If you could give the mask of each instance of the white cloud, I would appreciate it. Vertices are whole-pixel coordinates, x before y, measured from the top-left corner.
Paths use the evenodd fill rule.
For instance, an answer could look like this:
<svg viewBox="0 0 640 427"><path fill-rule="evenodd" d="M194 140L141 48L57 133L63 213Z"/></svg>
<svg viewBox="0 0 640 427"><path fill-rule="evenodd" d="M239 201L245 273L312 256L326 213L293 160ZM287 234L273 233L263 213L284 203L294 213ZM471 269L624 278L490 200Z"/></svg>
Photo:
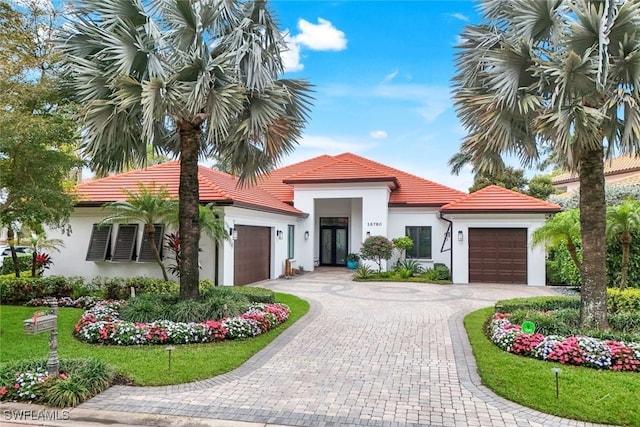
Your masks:
<svg viewBox="0 0 640 427"><path fill-rule="evenodd" d="M390 82L398 75L399 71L398 69L395 70L385 76L382 82L382 84L385 84Z"/></svg>
<svg viewBox="0 0 640 427"><path fill-rule="evenodd" d="M451 14L452 17L465 22L469 22L469 18L465 15L460 13L455 13Z"/></svg>
<svg viewBox="0 0 640 427"><path fill-rule="evenodd" d="M370 136L375 139L383 139L387 138L388 135L386 131L382 130L375 130L369 133Z"/></svg>
<svg viewBox="0 0 640 427"><path fill-rule="evenodd" d="M304 67L301 61L301 51L303 48L317 51L340 51L346 49L347 45L347 40L344 32L339 30L329 21L319 17L318 24L314 24L304 19L300 19L297 26L299 31L297 35L292 35L287 31L285 34L285 39L288 49L282 53L282 57L285 69L285 71L290 72L301 71Z"/></svg>
<svg viewBox="0 0 640 427"><path fill-rule="evenodd" d="M319 17L318 24L314 24L303 19L298 20L298 28L301 32L294 37L296 42L312 50L323 51L329 50L332 51L340 51L346 49L347 45L347 40L344 33L333 26L332 22Z"/></svg>
<svg viewBox="0 0 640 427"><path fill-rule="evenodd" d="M418 105L415 110L429 123L433 122L443 113L451 107L449 88L443 87L410 84L398 85L392 85L384 84L374 88L374 95L378 97L414 102Z"/></svg>
<svg viewBox="0 0 640 427"><path fill-rule="evenodd" d="M305 67L300 61L300 46L287 34L285 36L285 40L288 50L280 52L285 70L291 72L300 71Z"/></svg>

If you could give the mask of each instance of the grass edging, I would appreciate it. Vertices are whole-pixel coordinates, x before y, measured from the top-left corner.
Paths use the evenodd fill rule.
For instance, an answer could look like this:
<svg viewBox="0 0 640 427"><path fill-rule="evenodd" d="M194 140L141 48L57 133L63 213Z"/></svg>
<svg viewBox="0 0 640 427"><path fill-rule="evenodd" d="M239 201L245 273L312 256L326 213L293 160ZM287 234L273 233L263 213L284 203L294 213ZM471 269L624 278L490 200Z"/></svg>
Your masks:
<svg viewBox="0 0 640 427"><path fill-rule="evenodd" d="M464 323L477 365L478 372L483 384L499 395L514 402L542 412L562 417L591 422L629 426L640 426L640 407L637 403L640 386L640 374L631 372L600 371L588 368L582 368L537 360L504 352L496 346L484 335L483 328L486 321L493 312L494 308L485 308L471 313L465 316ZM556 400L555 377L550 368L561 367L559 379L559 398Z"/></svg>
<svg viewBox="0 0 640 427"><path fill-rule="evenodd" d="M291 313L288 320L265 334L245 340L232 340L205 344L175 345L171 357L171 372L168 371L168 353L164 345L128 347L95 345L82 343L72 336L73 327L83 313L82 309L62 308L59 312L59 358L73 358L92 357L104 360L120 374L132 380L136 386L155 386L181 384L206 379L232 371L241 365L257 352L261 350L309 311L309 302L289 294L276 293L276 302L283 303L290 307ZM39 308L15 306L3 306L1 310L2 330L0 336L0 362L25 359L48 357L48 334L24 335L22 329L22 321L32 315Z"/></svg>

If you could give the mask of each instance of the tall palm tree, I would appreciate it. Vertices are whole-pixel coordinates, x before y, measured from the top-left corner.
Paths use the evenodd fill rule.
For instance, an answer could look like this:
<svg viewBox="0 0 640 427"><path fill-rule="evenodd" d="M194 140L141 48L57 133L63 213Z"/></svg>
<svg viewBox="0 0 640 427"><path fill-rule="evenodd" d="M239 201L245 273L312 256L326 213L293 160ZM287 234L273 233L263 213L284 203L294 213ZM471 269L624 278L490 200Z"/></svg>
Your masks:
<svg viewBox="0 0 640 427"><path fill-rule="evenodd" d="M576 242L580 242L580 215L578 209L568 210L556 214L547 220L543 226L535 230L532 237L532 241L533 245L545 244L547 247L552 248L560 244L565 244L572 260L578 270L581 270L581 262L577 254Z"/></svg>
<svg viewBox="0 0 640 427"><path fill-rule="evenodd" d="M607 208L607 237L611 240L616 239L620 242L622 249L621 269L619 286L621 289L626 288L628 275L631 244L633 240L633 233L640 231L640 201L631 198L627 198L619 205Z"/></svg>
<svg viewBox="0 0 640 427"><path fill-rule="evenodd" d="M180 299L194 299L198 297L199 192L197 163L199 158L213 155L229 163L231 172L245 182L268 170L294 149L307 118L310 100L310 84L301 80L277 79L284 69L280 53L285 47L284 38L264 0L161 0L144 2L137 0L72 0L70 22L66 25L61 45L74 89L84 109L84 151L91 159L91 166L99 171L117 171L131 162L144 163L147 144L180 157L179 222L183 258L180 277Z"/></svg>
<svg viewBox="0 0 640 427"><path fill-rule="evenodd" d="M124 190L128 197L126 201L117 201L104 204L103 209L111 210L113 213L102 220L100 224L139 222L143 223L145 239L149 242L151 250L156 261L161 270L165 282L169 280L166 270L155 241L155 224L172 221L170 220L175 217L178 207L176 200L170 199L170 195L166 187L156 188L155 184L148 187L143 184L138 184L138 189L136 192L129 190Z"/></svg>
<svg viewBox="0 0 640 427"><path fill-rule="evenodd" d="M551 0L541 1L519 0L484 0L481 4L482 24L465 27L457 56L454 100L460 120L468 133L462 143L461 152L471 154L473 165L478 169L492 169L496 155L516 155L526 167L539 161L542 153L555 153L572 170L580 172L580 217L583 248L581 307L581 326L592 328L606 328L606 292L604 158L617 152L636 152L640 150L640 65L640 0Z"/></svg>

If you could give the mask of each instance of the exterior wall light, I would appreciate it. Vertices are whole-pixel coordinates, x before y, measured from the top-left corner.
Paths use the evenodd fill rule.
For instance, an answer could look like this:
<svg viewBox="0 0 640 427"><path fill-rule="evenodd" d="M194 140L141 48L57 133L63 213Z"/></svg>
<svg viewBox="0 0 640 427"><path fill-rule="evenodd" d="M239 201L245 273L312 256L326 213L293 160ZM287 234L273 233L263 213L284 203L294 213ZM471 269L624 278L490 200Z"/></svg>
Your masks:
<svg viewBox="0 0 640 427"><path fill-rule="evenodd" d="M237 240L238 236L238 232L237 229L231 228L229 230L229 234L232 238L233 240Z"/></svg>
<svg viewBox="0 0 640 427"><path fill-rule="evenodd" d="M277 229L276 234L278 238L278 239L282 240L283 238L283 232L282 230L278 230Z"/></svg>
<svg viewBox="0 0 640 427"><path fill-rule="evenodd" d="M464 235L462 230L459 230L458 233L458 241L461 242L464 240Z"/></svg>
<svg viewBox="0 0 640 427"><path fill-rule="evenodd" d="M307 240L309 239L310 235L309 231L305 231L304 235L304 239Z"/></svg>
<svg viewBox="0 0 640 427"><path fill-rule="evenodd" d="M366 232L366 236L367 238L371 237L371 232L369 231Z"/></svg>

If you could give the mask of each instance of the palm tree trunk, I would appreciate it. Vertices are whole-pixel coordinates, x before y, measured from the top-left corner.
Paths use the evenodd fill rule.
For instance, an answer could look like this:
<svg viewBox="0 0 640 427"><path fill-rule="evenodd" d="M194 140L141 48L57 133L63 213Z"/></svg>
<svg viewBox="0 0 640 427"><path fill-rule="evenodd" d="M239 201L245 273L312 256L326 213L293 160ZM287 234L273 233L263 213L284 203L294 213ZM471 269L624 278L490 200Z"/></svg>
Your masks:
<svg viewBox="0 0 640 427"><path fill-rule="evenodd" d="M32 258L31 273L31 277L36 277L36 261L37 253L35 250L32 254Z"/></svg>
<svg viewBox="0 0 640 427"><path fill-rule="evenodd" d="M199 197L198 164L200 125L185 121L180 123L180 173L179 196L179 230L181 242L180 287L180 300L199 299L199 270L198 265L199 233Z"/></svg>
<svg viewBox="0 0 640 427"><path fill-rule="evenodd" d="M628 271L629 265L630 249L632 238L630 233L623 233L623 234L620 240L622 245L621 273L619 286L621 290L622 289L626 288L627 284Z"/></svg>
<svg viewBox="0 0 640 427"><path fill-rule="evenodd" d="M20 268L16 251L15 250L15 241L14 243L15 235L12 226L7 226L7 239L9 243L11 255L13 262L15 277L18 278L20 277Z"/></svg>
<svg viewBox="0 0 640 427"><path fill-rule="evenodd" d="M580 157L580 188L590 190L580 192L580 211L581 231L583 246L583 258L581 272L582 280L580 314L580 324L582 328L603 330L607 327L607 319L606 292L607 288L606 277L606 246L605 241L606 219L606 212L604 182L604 164L602 147L594 150L584 150Z"/></svg>
<svg viewBox="0 0 640 427"><path fill-rule="evenodd" d="M169 281L169 279L163 262L160 257L159 251L156 245L155 240L155 226L152 224L145 224L145 230L146 236L150 244L151 249L155 259L161 270L163 277L164 281Z"/></svg>

